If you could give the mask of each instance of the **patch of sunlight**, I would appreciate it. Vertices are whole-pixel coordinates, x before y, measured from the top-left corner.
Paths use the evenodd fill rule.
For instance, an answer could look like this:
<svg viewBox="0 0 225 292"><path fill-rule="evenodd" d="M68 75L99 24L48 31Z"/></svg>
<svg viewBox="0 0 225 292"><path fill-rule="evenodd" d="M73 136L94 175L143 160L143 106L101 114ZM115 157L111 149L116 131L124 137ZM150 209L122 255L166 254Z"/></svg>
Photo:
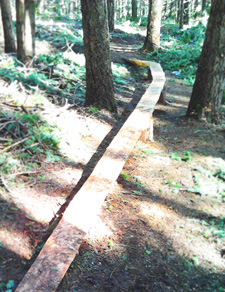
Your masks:
<svg viewBox="0 0 225 292"><path fill-rule="evenodd" d="M71 50L70 51L66 51L63 53L63 57L72 61L77 64L81 66L85 66L85 59L84 54L82 54L76 53Z"/></svg>
<svg viewBox="0 0 225 292"><path fill-rule="evenodd" d="M215 174L217 173L223 175L225 167L225 162L222 158L209 156L201 155L201 153L197 154L195 152L195 161L198 161L199 166L195 166L195 170L196 176L198 179L197 188L198 192L202 195L209 196L209 198L204 198L210 200L211 197L216 197L216 198L220 197L223 192L224 194L225 188L225 184L223 180L219 179L218 178Z"/></svg>
<svg viewBox="0 0 225 292"><path fill-rule="evenodd" d="M130 75L130 74L127 68L122 65L118 63L113 63L111 64L113 73L116 77Z"/></svg>
<svg viewBox="0 0 225 292"><path fill-rule="evenodd" d="M154 155L150 156L149 155L147 159L152 163L158 165L159 163L163 163L164 166L167 166L171 164L171 159L168 157L161 156L157 155L152 156Z"/></svg>
<svg viewBox="0 0 225 292"><path fill-rule="evenodd" d="M206 28L208 21L209 15L206 13L205 12L203 16L196 19L192 18L190 18L190 20L189 25L184 25L184 29L193 28L193 26L196 26L200 24L200 23L204 25ZM200 9L201 11L201 8Z"/></svg>
<svg viewBox="0 0 225 292"><path fill-rule="evenodd" d="M152 217L157 218L157 220L161 219L165 217L165 211L159 206L155 204L146 204L146 202L140 205L140 213L146 217Z"/></svg>
<svg viewBox="0 0 225 292"><path fill-rule="evenodd" d="M175 211L166 207L154 204L147 204L146 202L140 204L140 208L142 215L144 215L146 219L150 218L151 227L156 228L157 232L163 233L163 236L168 239L168 242L172 245L175 252L182 257L192 260L197 257L197 265L208 269L210 264L213 269L220 269L225 270L224 260L221 256L215 245L201 236L202 225L191 218L188 221L187 218L181 214L179 214Z"/></svg>
<svg viewBox="0 0 225 292"><path fill-rule="evenodd" d="M225 168L225 160L219 157L207 156L207 149L206 152L197 152L195 153L196 157L201 163L201 167L197 167L199 168L197 170L203 175L211 177L212 176L218 171L220 170L224 170ZM206 140L205 145L207 145L208 141L207 142Z"/></svg>
<svg viewBox="0 0 225 292"><path fill-rule="evenodd" d="M198 259L198 265L207 269L209 264L215 269L221 269L225 270L224 261L220 254L220 253L210 241L203 240L202 236L197 235L201 229L201 225L199 225L195 222L196 223L184 222L180 221L180 223L177 227L179 228L176 231L168 233L168 226L165 226L164 232L165 236L171 240L174 249L177 253L183 257L189 257L191 262L194 257ZM174 216L172 216L170 222L178 222ZM183 224L185 224L185 228L183 230ZM177 214L174 215L178 217ZM176 218L180 220L181 218Z"/></svg>
<svg viewBox="0 0 225 292"><path fill-rule="evenodd" d="M101 240L103 238L108 237L108 238L113 235L113 233L109 228L101 219L98 215L92 222L92 226L89 230L87 234L87 237L91 240Z"/></svg>
<svg viewBox="0 0 225 292"><path fill-rule="evenodd" d="M47 54L46 55L54 54L52 53L56 52L56 50L54 46L49 42L44 39L38 40L40 39L36 39L35 42L35 51L37 56L43 55Z"/></svg>
<svg viewBox="0 0 225 292"><path fill-rule="evenodd" d="M6 102L9 102L11 98L15 104L19 106L23 105L26 106L40 106L49 107L51 103L49 102L47 98L43 96L42 92L38 89L38 87L32 89L37 89L31 94L27 95L25 87L20 83L17 81L15 81L9 84L8 83L4 83L0 81L0 96L4 96L8 98Z"/></svg>
<svg viewBox="0 0 225 292"><path fill-rule="evenodd" d="M91 184L90 179L86 182L73 199L65 211L63 216L63 220L69 224L87 233L91 226L95 225L95 219L100 213L102 204L103 204L106 196L108 192L106 186L110 187L108 182L102 182L100 178L92 174L91 179Z"/></svg>
<svg viewBox="0 0 225 292"><path fill-rule="evenodd" d="M28 260L32 257L32 252L31 247L29 241L29 237L22 233L17 230L9 231L12 230L12 226L10 226L5 223L3 224L6 226L1 226L0 229L0 243L2 243L6 249L7 249L11 251ZM16 232L16 237L15 235Z"/></svg>
<svg viewBox="0 0 225 292"><path fill-rule="evenodd" d="M176 109L184 109L184 104L180 103L177 103L173 102L172 105L174 107L176 107Z"/></svg>
<svg viewBox="0 0 225 292"><path fill-rule="evenodd" d="M170 40L172 41L164 41L163 44L164 47L170 47L174 46L174 40Z"/></svg>
<svg viewBox="0 0 225 292"><path fill-rule="evenodd" d="M45 113L44 111L42 114L43 119L47 121L51 125L55 126L53 134L57 136L59 140L59 149L62 154L67 157L71 160L77 163L81 163L86 164L89 160L95 151L97 147L110 130L111 126L101 123L94 119L90 117L86 117L78 114L73 111L69 111L63 107L59 108L52 104L51 104Z"/></svg>
<svg viewBox="0 0 225 292"><path fill-rule="evenodd" d="M224 170L225 166L225 160L219 157L215 157L209 156L204 158L206 159L205 160L207 165L211 165L213 167L219 168L223 168Z"/></svg>
<svg viewBox="0 0 225 292"><path fill-rule="evenodd" d="M146 30L141 30L131 26L131 22L129 20L125 22L121 25L122 24L117 24L116 23L115 28L120 30L126 33L131 34L139 34L143 36L146 36Z"/></svg>
<svg viewBox="0 0 225 292"><path fill-rule="evenodd" d="M63 204L65 199L61 195L61 193L58 194L58 197L42 194L38 191L32 190L32 194L30 189L22 188L18 188L12 191L10 196L4 196L3 199L8 202L13 203L19 207L29 217L33 220L38 221L36 222L46 223L46 224L50 222L57 212L59 208L59 206Z"/></svg>
<svg viewBox="0 0 225 292"><path fill-rule="evenodd" d="M14 67L14 63L15 61L12 56L10 56L7 54L1 54L0 57L0 67L5 68L7 68ZM2 83L3 83L2 79L1 82Z"/></svg>
<svg viewBox="0 0 225 292"><path fill-rule="evenodd" d="M82 169L77 166L75 167L77 168L67 168L61 169L58 171L51 172L48 174L48 178L51 180L56 181L60 184L62 185L66 185L67 187L71 184L73 187L78 182L81 177L82 173Z"/></svg>
<svg viewBox="0 0 225 292"><path fill-rule="evenodd" d="M57 26L61 28L61 27L65 26L65 23L61 21L62 22L58 21L56 22L52 19L48 20L44 20L40 18L36 20L36 25L40 25L45 26L48 28L53 26Z"/></svg>

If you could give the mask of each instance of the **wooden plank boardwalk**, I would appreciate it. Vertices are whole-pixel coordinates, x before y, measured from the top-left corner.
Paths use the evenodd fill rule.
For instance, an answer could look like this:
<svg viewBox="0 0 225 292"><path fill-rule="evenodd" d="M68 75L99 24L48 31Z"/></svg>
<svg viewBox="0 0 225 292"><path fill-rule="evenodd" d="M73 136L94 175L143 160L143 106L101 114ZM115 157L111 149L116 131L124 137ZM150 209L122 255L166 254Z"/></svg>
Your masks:
<svg viewBox="0 0 225 292"><path fill-rule="evenodd" d="M128 61L141 66L149 67L152 78L152 82L144 94L136 107L108 147L102 157L97 164L92 173L70 203L55 229L46 242L40 253L18 286L15 292L48 292L55 291L78 252L83 239L94 221L93 219L97 216L106 197L119 175L132 149L140 138L145 140L153 138L153 118L152 116L155 106L159 99L165 83L165 75L159 63L152 62L140 61L133 59Z"/></svg>

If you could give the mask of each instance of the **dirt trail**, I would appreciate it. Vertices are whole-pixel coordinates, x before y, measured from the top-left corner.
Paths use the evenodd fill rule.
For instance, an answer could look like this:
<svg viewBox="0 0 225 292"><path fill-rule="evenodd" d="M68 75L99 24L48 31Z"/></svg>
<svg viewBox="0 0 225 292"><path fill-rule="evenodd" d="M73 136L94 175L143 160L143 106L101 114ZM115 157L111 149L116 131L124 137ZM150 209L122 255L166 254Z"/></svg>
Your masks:
<svg viewBox="0 0 225 292"><path fill-rule="evenodd" d="M158 105L155 111L154 142L148 143L139 142L127 162L115 188L108 197L99 217L82 246L80 255L76 258L57 291L59 292L74 291L84 292L91 291L184 291L225 291L225 261L223 257L224 243L224 218L225 204L223 196L218 187L223 188L223 182L215 174L219 169L224 167L224 136L221 132L220 128L186 119L185 114L191 91L190 87L168 75L167 80L167 106Z"/></svg>
<svg viewBox="0 0 225 292"><path fill-rule="evenodd" d="M15 171L15 176L1 174L0 185L0 220L1 224L0 233L0 292L7 290L7 286L12 284L14 289L27 271L40 250L49 234L51 234L56 222L64 209L64 205L70 201L69 195L75 186L73 193L77 191L90 173L96 162L104 152L107 146L123 123L127 115L131 112L141 95L145 90L145 81L143 82L142 78L145 73L138 69L124 67L124 71L128 73L123 79L124 85L117 84L115 87L119 113L118 118L103 110L96 113L91 113L90 109L82 107L68 111L65 106L57 104L51 104L51 100L46 100L46 110L41 111L42 118L50 124L57 125L57 137L60 137L59 150L61 154L61 159L57 163L53 161L47 162L44 156L40 155L30 159L37 160L37 168L30 172L19 173ZM5 91L1 92L1 108L5 99L18 91L5 87L5 81L1 80L1 85ZM21 98L26 99L26 95L21 92ZM4 106L4 111L8 111L8 107ZM3 177L4 182L1 181Z"/></svg>
<svg viewBox="0 0 225 292"><path fill-rule="evenodd" d="M167 74L167 104L156 108L154 118L154 141L150 143L139 142L127 162L113 190L108 197L100 215L81 247L80 254L74 261L57 291L61 292L128 291L215 291L225 291L225 261L223 257L225 252L224 210L225 210L224 194L225 187L223 182L225 165L224 134L220 128L186 119L185 114L191 91L191 87L183 84L172 75ZM35 184L35 198L44 203L46 191L51 190L52 199L64 202L67 195L82 173L89 158L82 156L85 163L74 164L68 163L50 164L40 172ZM12 243L24 240L38 241L43 234L39 232L45 225L39 225L29 218L16 205L8 206L4 213L8 224L16 214L19 219L16 227L23 231L21 240L16 237L16 228L8 238ZM143 42L143 36L123 36L124 32L116 31L112 39L112 62L122 62L122 56L145 59L145 55L138 50ZM6 281L10 279L21 279L31 262L19 256L23 250L21 243L18 247L18 255L0 246L1 271L0 276ZM146 85L138 81L134 84L128 81L126 85L127 90L115 87L117 100L121 109L133 98L137 100ZM97 145L91 134L95 135L99 118L103 123L111 117L103 112L95 117L96 127L89 127L80 144L81 153L85 155L84 149L90 149L89 145ZM142 77L148 83L146 69L129 67L129 71ZM51 176L45 181L41 180L47 172ZM33 242L32 249L37 248L37 243ZM37 233L31 233L33 229L38 229ZM78 117L82 120L83 116L78 113ZM22 177L21 183L28 178ZM24 247L30 247L29 241ZM134 102L128 110L132 109Z"/></svg>

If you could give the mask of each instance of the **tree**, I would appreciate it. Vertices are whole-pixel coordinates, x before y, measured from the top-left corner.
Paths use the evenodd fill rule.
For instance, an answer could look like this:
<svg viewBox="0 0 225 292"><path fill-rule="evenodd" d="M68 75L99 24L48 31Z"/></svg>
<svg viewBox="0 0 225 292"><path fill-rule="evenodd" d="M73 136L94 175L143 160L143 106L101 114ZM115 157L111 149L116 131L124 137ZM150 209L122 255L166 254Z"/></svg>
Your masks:
<svg viewBox="0 0 225 292"><path fill-rule="evenodd" d="M4 40L3 39L3 27L2 18L1 15L2 17L1 10L1 3L0 5L0 41Z"/></svg>
<svg viewBox="0 0 225 292"><path fill-rule="evenodd" d="M185 24L189 24L190 16L190 4L189 0L186 0L184 4L184 18L183 20Z"/></svg>
<svg viewBox="0 0 225 292"><path fill-rule="evenodd" d="M202 0L201 12L203 13L206 7L206 0Z"/></svg>
<svg viewBox="0 0 225 292"><path fill-rule="evenodd" d="M157 50L160 45L160 32L161 22L162 4L162 0L149 0L149 11L148 20L147 33L144 44L143 49L152 52L156 50Z"/></svg>
<svg viewBox="0 0 225 292"><path fill-rule="evenodd" d="M114 0L107 0L108 17L108 21L109 31L112 32L114 31Z"/></svg>
<svg viewBox="0 0 225 292"><path fill-rule="evenodd" d="M110 56L109 34L108 30L107 13L107 5L105 0L98 1L88 0L81 0L82 22L83 27L84 51L86 62L86 95L85 106L93 105L99 108L104 108L115 113L117 109L114 97L114 90Z"/></svg>
<svg viewBox="0 0 225 292"><path fill-rule="evenodd" d="M28 64L33 57L35 52L35 1L33 0L16 0L16 15L17 25L16 23L17 29L17 58L22 62Z"/></svg>
<svg viewBox="0 0 225 292"><path fill-rule="evenodd" d="M17 57L21 62L25 63L25 0L16 0L16 24L17 42Z"/></svg>
<svg viewBox="0 0 225 292"><path fill-rule="evenodd" d="M6 0L0 0L1 8L2 20L3 24L4 36L5 49L5 53L16 52L15 38L13 25L12 18L10 1Z"/></svg>
<svg viewBox="0 0 225 292"><path fill-rule="evenodd" d="M132 0L132 19L135 20L137 19L137 0Z"/></svg>
<svg viewBox="0 0 225 292"><path fill-rule="evenodd" d="M26 0L25 3L25 54L27 59L32 59L35 54L35 1L33 0Z"/></svg>
<svg viewBox="0 0 225 292"><path fill-rule="evenodd" d="M179 10L180 8L179 17L179 28L182 29L183 29L183 25L184 15L184 0L180 0Z"/></svg>
<svg viewBox="0 0 225 292"><path fill-rule="evenodd" d="M192 93L187 112L187 116L190 116L196 113L199 119L206 117L211 123L219 123L219 110L221 105L225 87L225 77L224 73L225 69L224 46L225 32L225 0L212 0L210 16L208 22L205 38L200 58L196 75L196 79L194 84Z"/></svg>

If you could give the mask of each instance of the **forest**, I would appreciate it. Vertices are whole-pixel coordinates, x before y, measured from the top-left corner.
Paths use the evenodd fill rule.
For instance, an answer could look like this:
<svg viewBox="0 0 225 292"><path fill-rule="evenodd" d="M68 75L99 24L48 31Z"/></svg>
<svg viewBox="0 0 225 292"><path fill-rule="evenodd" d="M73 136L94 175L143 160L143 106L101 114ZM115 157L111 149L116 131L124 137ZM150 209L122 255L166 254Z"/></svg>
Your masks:
<svg viewBox="0 0 225 292"><path fill-rule="evenodd" d="M225 119L225 0L219 0L6 0L0 0L0 215L0 292L49 291L65 292L102 291L200 291L225 292ZM154 78L145 64L160 64L167 80L152 115L153 133L151 139L139 139L130 150L124 166L117 179L110 188L99 213L79 245L79 249L66 270L59 276L66 251L74 245L62 247L55 259L54 267L46 266L41 273L46 276L45 283L31 277L33 282L23 284L22 280L33 265L62 218L65 211L87 181L89 177L138 105ZM115 161L124 156L125 149L118 146L118 153L113 154ZM112 171L105 164L105 173ZM90 207L90 219L94 207ZM59 238L67 236L62 232Z"/></svg>

